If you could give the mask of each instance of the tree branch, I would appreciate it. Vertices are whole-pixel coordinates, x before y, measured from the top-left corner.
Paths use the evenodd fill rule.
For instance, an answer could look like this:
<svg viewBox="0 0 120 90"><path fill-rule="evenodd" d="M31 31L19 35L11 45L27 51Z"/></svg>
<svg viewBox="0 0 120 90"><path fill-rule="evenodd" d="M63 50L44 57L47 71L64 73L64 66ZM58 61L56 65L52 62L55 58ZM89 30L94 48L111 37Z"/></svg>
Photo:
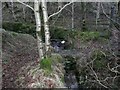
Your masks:
<svg viewBox="0 0 120 90"><path fill-rule="evenodd" d="M101 3L102 10L104 15L109 19L120 26L120 23L118 22L117 22L108 16L104 10L103 5Z"/></svg>
<svg viewBox="0 0 120 90"><path fill-rule="evenodd" d="M48 17L48 20L52 17L58 14L65 8L69 5L73 3L74 2L69 2L69 3L63 6L58 12L54 13Z"/></svg>
<svg viewBox="0 0 120 90"><path fill-rule="evenodd" d="M108 87L101 83L96 73L91 66L89 66L93 73L94 73L96 81L102 86L105 88L109 88Z"/></svg>
<svg viewBox="0 0 120 90"><path fill-rule="evenodd" d="M114 69L120 67L120 65L117 66L112 68L111 70L110 66L108 62L108 66L107 64L109 70L112 72L120 74L120 72Z"/></svg>
<svg viewBox="0 0 120 90"><path fill-rule="evenodd" d="M34 8L27 4L26 4L19 0L17 0L18 2L24 5L29 8L35 12Z"/></svg>

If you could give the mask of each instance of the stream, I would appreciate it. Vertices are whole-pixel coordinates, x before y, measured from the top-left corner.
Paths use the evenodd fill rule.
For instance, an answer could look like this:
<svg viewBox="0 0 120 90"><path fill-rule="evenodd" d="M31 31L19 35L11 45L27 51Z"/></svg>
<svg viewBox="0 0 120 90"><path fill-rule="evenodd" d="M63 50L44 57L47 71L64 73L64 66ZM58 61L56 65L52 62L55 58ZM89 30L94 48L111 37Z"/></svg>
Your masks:
<svg viewBox="0 0 120 90"><path fill-rule="evenodd" d="M65 59L64 66L65 66L64 70L65 68L65 73L64 78L65 82L65 86L69 88L69 89L73 89L72 90L81 88L81 85L79 85L79 73L76 66L76 62L74 58L69 56L66 56Z"/></svg>
<svg viewBox="0 0 120 90"><path fill-rule="evenodd" d="M79 84L79 79L80 81L79 77L79 75L80 77L79 72L77 68L76 61L75 57L79 57L81 55L79 53L81 52L77 50L68 50L70 49L66 50L65 51L64 45L65 47L65 43L61 43L61 41L59 41L55 39L54 41L53 39L52 45L56 53L59 53L63 58L64 56L65 61L64 63L65 75L64 76L65 86L69 89L75 90L73 89L78 90L80 90L78 89L83 87Z"/></svg>

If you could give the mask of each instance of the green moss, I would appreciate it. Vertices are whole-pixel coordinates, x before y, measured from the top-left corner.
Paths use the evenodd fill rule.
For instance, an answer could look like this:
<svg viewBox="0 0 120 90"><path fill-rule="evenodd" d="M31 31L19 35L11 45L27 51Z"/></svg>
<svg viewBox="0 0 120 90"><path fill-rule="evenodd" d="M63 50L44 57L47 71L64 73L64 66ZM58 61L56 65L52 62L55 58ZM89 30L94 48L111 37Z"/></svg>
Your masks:
<svg viewBox="0 0 120 90"><path fill-rule="evenodd" d="M65 82L64 77L63 75L60 80L61 80L62 84L63 83Z"/></svg>
<svg viewBox="0 0 120 90"><path fill-rule="evenodd" d="M3 22L2 24L4 29L9 31L13 31L18 33L29 34L35 37L35 25L33 24L24 23L18 22Z"/></svg>
<svg viewBox="0 0 120 90"><path fill-rule="evenodd" d="M40 63L40 67L45 70L48 71L52 71L51 65L52 67L52 62L51 58L44 58L46 59L42 59Z"/></svg>
<svg viewBox="0 0 120 90"><path fill-rule="evenodd" d="M80 38L84 41L94 40L98 40L100 36L99 32L94 32L90 31L92 32L86 31L84 32L80 32Z"/></svg>
<svg viewBox="0 0 120 90"><path fill-rule="evenodd" d="M44 70L45 75L48 76L52 73L52 66L53 66L59 63L62 63L63 58L61 58L63 57L58 54L52 54L51 57L43 59L40 61L40 68Z"/></svg>
<svg viewBox="0 0 120 90"><path fill-rule="evenodd" d="M90 41L92 40L93 41L99 41L103 42L108 40L110 36L110 33L105 31L104 32L94 31L83 31L85 32L79 31L74 31L74 35L73 33L74 39L78 39L78 37L81 41L85 42Z"/></svg>
<svg viewBox="0 0 120 90"><path fill-rule="evenodd" d="M56 39L65 39L69 33L68 34L68 30L62 28L52 27L50 29L51 38Z"/></svg>
<svg viewBox="0 0 120 90"><path fill-rule="evenodd" d="M17 36L18 34L14 32L12 32L13 37L14 36Z"/></svg>

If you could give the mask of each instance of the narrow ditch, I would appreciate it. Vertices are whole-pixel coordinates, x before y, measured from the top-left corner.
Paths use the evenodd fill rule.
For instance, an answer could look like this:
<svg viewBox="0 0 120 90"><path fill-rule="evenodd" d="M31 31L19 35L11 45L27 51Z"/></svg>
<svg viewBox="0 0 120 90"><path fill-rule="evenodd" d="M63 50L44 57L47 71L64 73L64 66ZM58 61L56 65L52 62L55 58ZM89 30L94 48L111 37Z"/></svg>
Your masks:
<svg viewBox="0 0 120 90"><path fill-rule="evenodd" d="M71 89L78 88L82 88L82 85L79 84L79 79L80 81L79 76L80 76L79 73L78 68L77 70L76 59L75 58L68 56L64 57L65 59L64 65L65 73L64 78L66 87L70 88Z"/></svg>

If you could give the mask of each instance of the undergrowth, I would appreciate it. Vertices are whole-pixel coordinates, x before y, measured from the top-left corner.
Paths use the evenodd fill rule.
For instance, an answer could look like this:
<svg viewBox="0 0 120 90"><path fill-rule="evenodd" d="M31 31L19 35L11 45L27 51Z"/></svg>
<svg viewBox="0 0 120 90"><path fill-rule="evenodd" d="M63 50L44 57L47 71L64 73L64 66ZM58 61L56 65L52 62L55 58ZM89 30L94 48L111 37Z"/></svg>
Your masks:
<svg viewBox="0 0 120 90"><path fill-rule="evenodd" d="M75 39L76 37L76 39L79 38L84 41L94 40L98 40L102 38L107 39L109 38L109 32L106 31L102 32L86 30L85 31L83 30L73 30L62 28L54 27L50 27L50 31L51 39L63 39L65 40L71 38ZM12 31L19 33L29 34L35 37L36 37L36 32L35 28L36 30L35 26L36 28L35 24L28 23L14 22L3 22L3 27L5 30ZM41 29L41 33L43 41L45 41L44 29L42 25Z"/></svg>
<svg viewBox="0 0 120 90"><path fill-rule="evenodd" d="M107 60L107 56L106 52L101 51L97 50L98 51L93 52L92 59L94 59L94 60L93 64L95 69L99 69L106 68L107 62L108 58Z"/></svg>

